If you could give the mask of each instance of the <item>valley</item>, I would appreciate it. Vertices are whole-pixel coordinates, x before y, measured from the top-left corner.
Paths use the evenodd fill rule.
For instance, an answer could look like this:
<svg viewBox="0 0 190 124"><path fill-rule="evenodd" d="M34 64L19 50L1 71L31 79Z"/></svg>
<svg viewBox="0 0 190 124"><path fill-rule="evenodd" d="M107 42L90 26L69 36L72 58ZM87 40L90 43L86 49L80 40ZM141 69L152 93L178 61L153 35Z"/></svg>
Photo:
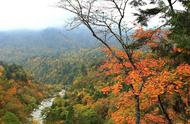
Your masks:
<svg viewBox="0 0 190 124"><path fill-rule="evenodd" d="M190 4L189 0L13 0L0 0L0 109L0 124L190 124Z"/></svg>

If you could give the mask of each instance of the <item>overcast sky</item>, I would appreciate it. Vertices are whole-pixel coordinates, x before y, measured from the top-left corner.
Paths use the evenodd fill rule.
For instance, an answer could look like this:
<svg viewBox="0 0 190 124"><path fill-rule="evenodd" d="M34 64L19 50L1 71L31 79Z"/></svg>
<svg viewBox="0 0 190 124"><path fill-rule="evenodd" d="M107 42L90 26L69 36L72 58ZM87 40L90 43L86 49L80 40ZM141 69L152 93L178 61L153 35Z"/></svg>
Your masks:
<svg viewBox="0 0 190 124"><path fill-rule="evenodd" d="M62 11L64 10L56 7L55 8L55 4L60 0L0 0L0 30L6 30L25 29L43 29L49 27L60 27L64 25L65 21L68 21L69 17L69 16L68 12ZM153 19L153 21L151 21L150 25L154 25L157 19ZM179 8L179 6L178 6L175 8Z"/></svg>
<svg viewBox="0 0 190 124"><path fill-rule="evenodd" d="M68 14L61 9L55 7L55 3L59 1L57 0L0 0L0 30L28 29L40 29L48 27L51 27L62 26L64 23L65 18L68 17Z"/></svg>

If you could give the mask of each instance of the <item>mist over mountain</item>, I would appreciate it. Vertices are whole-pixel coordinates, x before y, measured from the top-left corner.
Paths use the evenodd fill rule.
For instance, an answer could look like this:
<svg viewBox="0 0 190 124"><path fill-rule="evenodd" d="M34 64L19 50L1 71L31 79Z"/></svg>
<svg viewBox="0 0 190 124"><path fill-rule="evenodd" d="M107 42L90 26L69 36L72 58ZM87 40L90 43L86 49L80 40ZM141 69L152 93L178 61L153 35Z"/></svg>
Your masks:
<svg viewBox="0 0 190 124"><path fill-rule="evenodd" d="M62 82L67 83L71 83L75 78L79 74L83 74L82 72L88 68L93 63L98 64L101 59L102 55L97 47L101 46L100 42L95 39L87 29L82 27L72 30L67 30L63 28L49 28L42 30L17 30L0 32L0 61L2 61L11 64L17 64L23 66L24 70L26 70L27 74L34 78L35 81L50 83L58 83ZM114 42L112 38L111 40L112 46ZM89 62L90 60L90 64L86 64Z"/></svg>
<svg viewBox="0 0 190 124"><path fill-rule="evenodd" d="M65 30L67 29L55 28L48 28L46 29L37 31L31 30L18 30L10 31L0 32L0 47L8 47L13 46L18 48L21 47L31 48L31 47L50 48L64 48L91 47L94 45L95 45L95 40L88 31L89 30L81 29L76 29L69 31Z"/></svg>
<svg viewBox="0 0 190 124"><path fill-rule="evenodd" d="M102 46L91 34L88 30L82 27L83 28L79 28L72 30L67 30L63 28L49 28L42 30L17 30L0 32L0 60L9 64L16 64L22 66L27 73L27 74L34 78L35 81L50 83L70 83L74 80L77 75L83 75L83 73L87 68L95 63L98 64L102 57L101 53L97 47Z"/></svg>
<svg viewBox="0 0 190 124"><path fill-rule="evenodd" d="M80 28L72 30L68 30L61 28L48 28L46 29L37 31L33 30L20 30L8 31L0 32L0 61L12 62L10 61L18 62L15 60L21 61L28 58L35 56L49 56L54 55L58 53L63 50L68 50L75 49L75 50L83 48L91 48L97 46L97 42L96 42L95 38L92 37L89 31L83 28Z"/></svg>

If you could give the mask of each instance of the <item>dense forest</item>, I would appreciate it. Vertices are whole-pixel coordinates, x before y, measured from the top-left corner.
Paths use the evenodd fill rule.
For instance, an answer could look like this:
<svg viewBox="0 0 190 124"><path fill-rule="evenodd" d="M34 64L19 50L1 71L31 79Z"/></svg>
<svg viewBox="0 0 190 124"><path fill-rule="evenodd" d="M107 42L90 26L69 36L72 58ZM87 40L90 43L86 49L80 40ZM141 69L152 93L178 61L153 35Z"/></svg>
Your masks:
<svg viewBox="0 0 190 124"><path fill-rule="evenodd" d="M64 50L73 49L77 50L81 48L89 48L94 47L97 43L95 39L90 35L89 34L88 30L81 28L83 29L76 29L70 32L65 29L60 28L49 28L42 30L38 31L28 30L17 30L0 32L0 55L1 61L4 61L9 63L13 63L22 64L22 62L29 58L39 56L52 56ZM90 41L86 40L88 39L92 39ZM80 37L80 39L77 38Z"/></svg>
<svg viewBox="0 0 190 124"><path fill-rule="evenodd" d="M31 31L27 30L0 32L0 64L0 124L41 124L41 120L31 120L31 113L36 110L39 110L44 124L190 124L190 18L190 0L105 0L101 1L97 0L65 0L58 3L58 7L66 10L75 15L70 24L71 32L57 28L50 28L39 31ZM128 27L128 9L134 10L133 14L134 19L130 20L132 27ZM148 27L151 19L162 23L154 27ZM50 105L40 110L43 99L49 101ZM176 9L176 4L183 9Z"/></svg>
<svg viewBox="0 0 190 124"><path fill-rule="evenodd" d="M91 37L86 29L77 29L71 32L67 31L66 29L52 28L48 28L41 31L24 30L16 31L0 32L0 40L1 38L0 47L0 60L10 64L14 64L21 65L24 69L28 76L30 76L32 80L40 82L49 83L71 83L76 75L85 75L86 68L97 62L93 60L100 57L97 61L101 60L103 54L98 50L96 40ZM84 36L80 35L80 39L76 40L81 32ZM91 39L90 42L86 39Z"/></svg>
<svg viewBox="0 0 190 124"><path fill-rule="evenodd" d="M53 105L49 108L45 109L43 113L45 116L45 123L49 124L54 123L60 124L64 123L69 124L138 124L147 124L185 124L189 123L190 115L189 107L190 103L189 91L190 81L190 62L189 58L190 52L189 39L189 25L190 5L189 1L178 1L184 8L184 10L175 10L173 5L177 1L168 0L168 5L166 5L164 1L160 0L159 1L153 0L149 2L145 1L131 0L130 5L139 9L138 13L133 14L137 17L136 22L141 25L130 35L131 38L126 37L123 33L127 29L122 22L125 16L125 9L128 1L117 1L113 0L103 1L103 2L111 5L107 8L103 7L98 4L98 1L92 1L88 3L84 3L80 0L74 1L66 0L66 2L62 2L60 7L74 13L85 26L90 30L94 37L98 39L106 48L102 50L104 52L105 56L103 61L90 69L85 76L79 76L73 81L72 85L66 88L66 95L62 98L58 97L54 101ZM162 14L162 18L167 18L164 24L157 28L147 29L142 26L148 26L148 21L157 14ZM106 36L111 34L118 41L122 48L112 47L107 41ZM157 5L156 7L144 9L140 7L148 5ZM109 32L105 35L98 34L100 32L105 32ZM114 15L117 11L119 15ZM92 9L95 5L96 9ZM128 40L132 38L132 42Z"/></svg>
<svg viewBox="0 0 190 124"><path fill-rule="evenodd" d="M52 85L45 85L41 83L32 82L25 72L22 67L14 64L6 64L2 62L0 62L0 123L5 124L16 124L29 123L29 120L28 120L30 112L35 108L36 108L40 101L45 98L49 96L53 91L51 89Z"/></svg>
<svg viewBox="0 0 190 124"><path fill-rule="evenodd" d="M94 49L82 49L78 50L72 49L66 51L58 52L60 53L53 56L45 56L33 57L24 62L23 66L27 71L29 73L34 77L34 80L46 83L55 83L72 84L73 80L78 76L85 76L87 73L90 67L95 65L100 62L103 58L103 53L101 53L98 48Z"/></svg>

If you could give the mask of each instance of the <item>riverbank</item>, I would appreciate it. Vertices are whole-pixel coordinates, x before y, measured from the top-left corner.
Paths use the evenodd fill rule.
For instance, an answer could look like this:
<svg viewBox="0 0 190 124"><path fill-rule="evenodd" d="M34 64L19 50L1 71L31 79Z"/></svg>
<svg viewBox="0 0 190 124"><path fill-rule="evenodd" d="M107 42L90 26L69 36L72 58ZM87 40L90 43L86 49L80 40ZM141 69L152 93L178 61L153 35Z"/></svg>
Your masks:
<svg viewBox="0 0 190 124"><path fill-rule="evenodd" d="M33 124L43 124L43 118L45 117L42 116L42 112L45 108L50 107L51 107L56 96L59 95L61 97L63 97L65 94L65 90L63 89L59 92L55 94L57 95L53 95L52 98L48 98L43 100L39 105L37 108L38 109L35 109L32 111L30 120L32 123Z"/></svg>

